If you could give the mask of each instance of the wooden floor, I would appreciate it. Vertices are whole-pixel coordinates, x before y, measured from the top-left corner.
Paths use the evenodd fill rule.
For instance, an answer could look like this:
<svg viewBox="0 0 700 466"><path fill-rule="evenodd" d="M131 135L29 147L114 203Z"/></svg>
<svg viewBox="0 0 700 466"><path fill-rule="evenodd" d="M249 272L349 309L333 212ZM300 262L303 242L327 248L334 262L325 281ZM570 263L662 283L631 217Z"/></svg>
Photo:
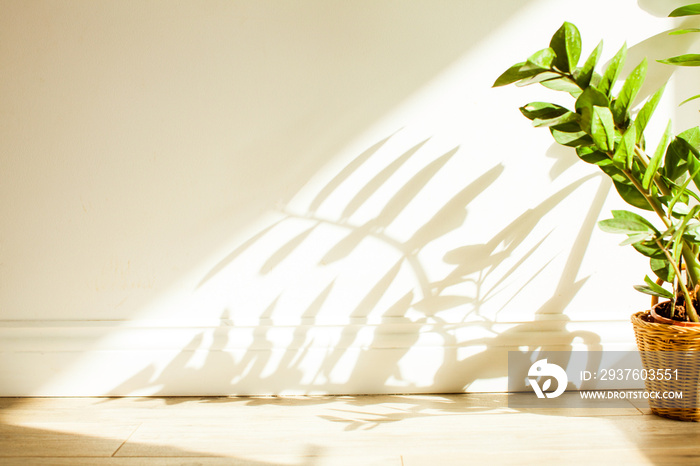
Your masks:
<svg viewBox="0 0 700 466"><path fill-rule="evenodd" d="M236 398L0 398L0 465L247 465L260 466L283 465L424 465L515 464L522 465L659 464L700 464L700 423L675 422L652 415L646 408L632 406L613 409L509 409L506 394L469 394L465 395Z"/></svg>

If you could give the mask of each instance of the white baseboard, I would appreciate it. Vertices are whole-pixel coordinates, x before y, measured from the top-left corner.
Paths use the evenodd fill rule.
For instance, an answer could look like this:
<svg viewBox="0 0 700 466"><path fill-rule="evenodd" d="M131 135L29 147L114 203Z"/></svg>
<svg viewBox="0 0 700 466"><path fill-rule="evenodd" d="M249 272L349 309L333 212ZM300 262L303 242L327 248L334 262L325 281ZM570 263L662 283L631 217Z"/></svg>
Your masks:
<svg viewBox="0 0 700 466"><path fill-rule="evenodd" d="M0 396L208 396L231 395L415 393L507 392L507 351L568 350L635 350L634 337L629 321L569 322L558 315L531 322L494 324L485 322L451 323L431 321L415 322L402 318L371 320L275 322L267 321L240 323L225 321L206 322L186 321L0 321Z"/></svg>

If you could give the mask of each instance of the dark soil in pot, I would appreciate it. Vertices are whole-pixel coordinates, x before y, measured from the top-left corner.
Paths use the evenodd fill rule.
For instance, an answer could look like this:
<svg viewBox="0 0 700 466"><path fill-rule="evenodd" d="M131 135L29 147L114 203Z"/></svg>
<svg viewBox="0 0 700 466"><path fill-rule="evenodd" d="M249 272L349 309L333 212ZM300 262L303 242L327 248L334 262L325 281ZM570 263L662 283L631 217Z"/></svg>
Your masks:
<svg viewBox="0 0 700 466"><path fill-rule="evenodd" d="M661 302L656 305L654 310L659 316L676 321L683 322L689 322L686 311L685 302L684 297L679 297L676 303L675 312L671 316L671 311L673 307L670 301ZM693 301L695 309L699 309L699 304L697 300Z"/></svg>

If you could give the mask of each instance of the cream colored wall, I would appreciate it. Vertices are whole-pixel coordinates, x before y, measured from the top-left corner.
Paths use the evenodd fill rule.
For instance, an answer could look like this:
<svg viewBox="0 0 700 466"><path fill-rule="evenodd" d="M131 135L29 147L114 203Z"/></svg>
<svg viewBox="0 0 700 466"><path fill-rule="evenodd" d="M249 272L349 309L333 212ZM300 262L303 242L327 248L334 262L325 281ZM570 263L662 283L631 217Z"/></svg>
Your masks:
<svg viewBox="0 0 700 466"><path fill-rule="evenodd" d="M533 130L516 107L548 95L537 89L489 88L501 71L543 46L565 19L579 25L587 53L604 34L608 59L626 39L631 62L689 48L688 38L662 35L674 23L653 15L670 3L591 0L584 11L574 0L290 2L246 1L5 1L0 1L0 303L0 395L65 394L197 394L501 390L505 385L505 356L510 348L633 348L628 316L648 301L630 288L647 274L647 263L594 226L619 204L605 179L566 150L553 145L546 131ZM674 107L695 79L688 72L675 79L656 123L663 128L665 116L678 113L677 129L697 123L696 111ZM647 94L674 70L652 63ZM606 7L607 15L586 12Z"/></svg>

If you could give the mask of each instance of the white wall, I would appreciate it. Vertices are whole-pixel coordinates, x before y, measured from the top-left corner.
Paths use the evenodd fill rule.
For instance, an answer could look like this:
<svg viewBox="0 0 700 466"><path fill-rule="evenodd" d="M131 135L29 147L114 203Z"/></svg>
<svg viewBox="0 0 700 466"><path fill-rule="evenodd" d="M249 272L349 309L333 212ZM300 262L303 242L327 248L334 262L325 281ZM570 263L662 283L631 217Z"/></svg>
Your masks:
<svg viewBox="0 0 700 466"><path fill-rule="evenodd" d="M580 26L586 54L604 37L607 59L626 41L631 48L629 69L647 53L652 60L647 95L676 70L652 62L690 47L688 36L666 36L674 22L657 16L672 2L591 0L584 6L573 0L286 2L250 1L2 1L0 11L0 395L351 393L505 390L507 350L634 348L629 314L646 307L647 299L632 289L648 271L647 263L594 225L620 204L607 181L568 150L553 145L546 130L533 130L516 108L550 94L536 88L489 88L501 71L544 46L565 19ZM676 109L676 103L692 93L696 75L684 70L669 88L655 125L676 113L676 130L697 124L696 108Z"/></svg>

